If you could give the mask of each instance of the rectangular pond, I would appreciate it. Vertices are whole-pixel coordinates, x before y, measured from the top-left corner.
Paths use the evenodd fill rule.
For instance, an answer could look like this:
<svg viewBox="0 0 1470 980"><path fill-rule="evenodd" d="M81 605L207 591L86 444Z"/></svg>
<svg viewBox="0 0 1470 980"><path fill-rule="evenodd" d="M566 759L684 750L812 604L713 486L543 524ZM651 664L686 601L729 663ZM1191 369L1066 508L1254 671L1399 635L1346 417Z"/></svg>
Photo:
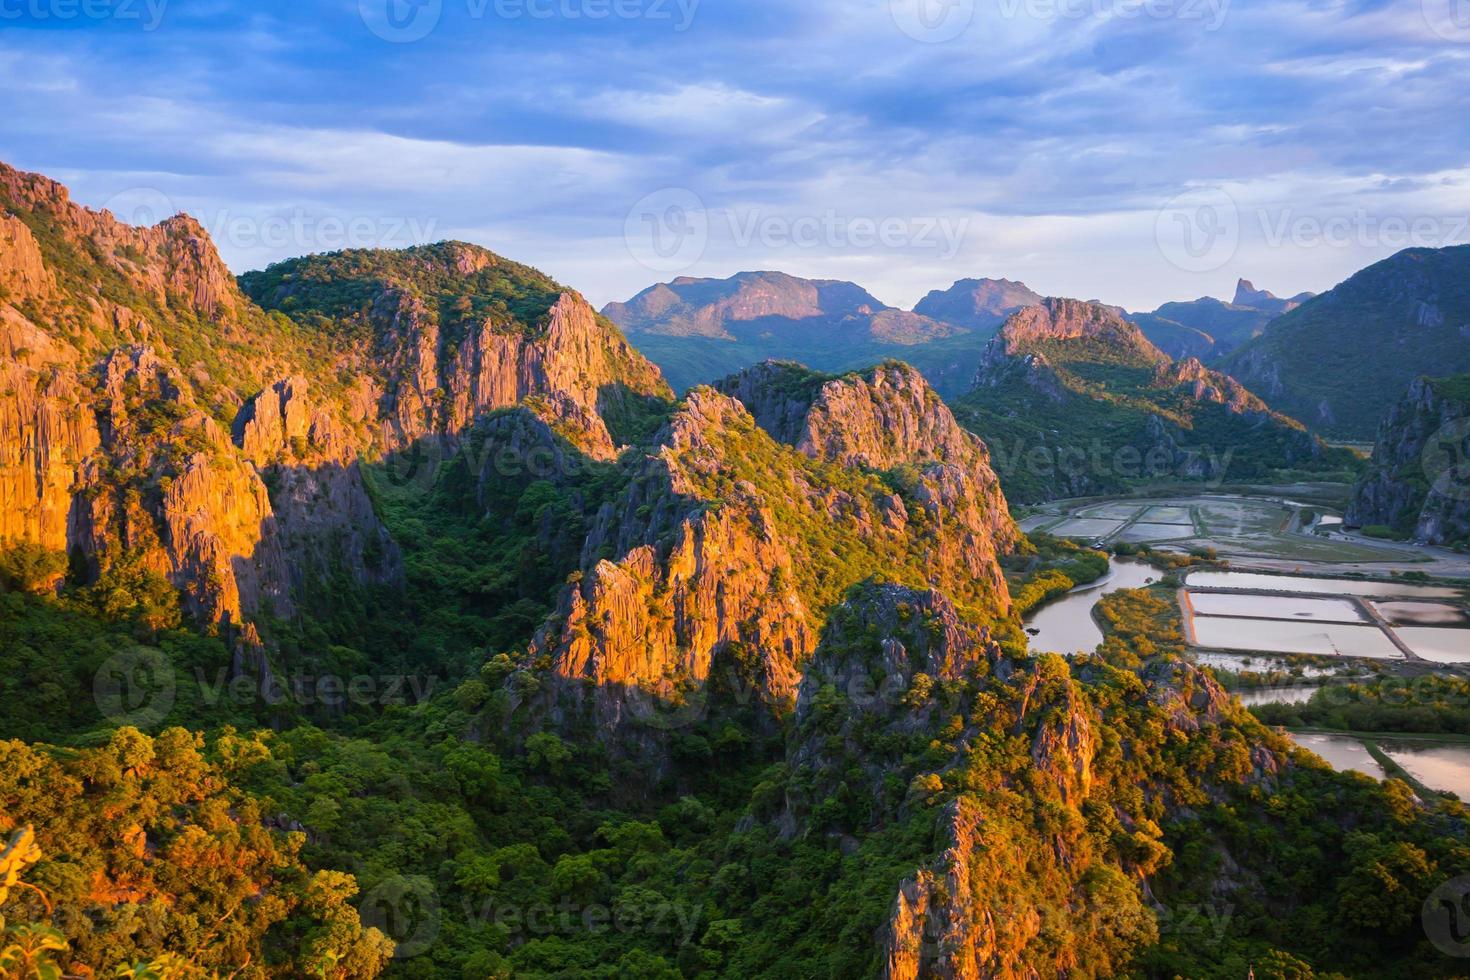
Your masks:
<svg viewBox="0 0 1470 980"><path fill-rule="evenodd" d="M1196 645L1213 649L1291 654L1328 655L1402 661L1403 655L1387 636L1375 626L1275 620L1236 619L1195 616L1193 623Z"/></svg>
<svg viewBox="0 0 1470 980"><path fill-rule="evenodd" d="M1186 539L1192 537L1195 533L1192 525L1177 525L1140 523L1131 526L1122 536L1123 541L1138 543Z"/></svg>
<svg viewBox="0 0 1470 980"><path fill-rule="evenodd" d="M1222 617L1233 616L1261 619L1359 624L1367 623L1368 619L1354 602L1345 599L1325 598L1318 599L1263 595L1213 594L1189 592L1189 599L1197 615Z"/></svg>
<svg viewBox="0 0 1470 980"><path fill-rule="evenodd" d="M1122 521L1089 519L1072 519L1052 529L1050 533L1057 536L1090 539L1094 539L1106 537L1118 531L1123 525Z"/></svg>
<svg viewBox="0 0 1470 980"><path fill-rule="evenodd" d="M1203 571L1188 575L1187 584L1194 587L1253 590L1328 595L1344 595L1391 598L1430 598L1453 599L1461 597L1459 591L1449 587L1420 586L1389 582L1373 582L1349 579L1334 579L1271 575L1259 573Z"/></svg>
<svg viewBox="0 0 1470 980"><path fill-rule="evenodd" d="M1470 614L1464 609L1448 603L1405 601L1391 602L1374 602L1374 606L1383 617L1395 626L1458 627L1470 627Z"/></svg>
<svg viewBox="0 0 1470 980"><path fill-rule="evenodd" d="M1425 627L1396 627L1394 631L1419 657L1432 662L1446 664L1461 664L1470 663L1470 630L1460 629Z"/></svg>

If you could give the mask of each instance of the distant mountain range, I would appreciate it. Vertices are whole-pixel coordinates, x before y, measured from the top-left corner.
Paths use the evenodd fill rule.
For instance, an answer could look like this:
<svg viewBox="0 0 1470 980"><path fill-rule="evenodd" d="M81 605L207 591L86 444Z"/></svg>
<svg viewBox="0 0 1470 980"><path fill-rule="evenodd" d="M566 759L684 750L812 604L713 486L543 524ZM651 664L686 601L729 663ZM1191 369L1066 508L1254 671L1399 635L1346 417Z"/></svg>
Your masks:
<svg viewBox="0 0 1470 980"><path fill-rule="evenodd" d="M1172 359L1113 307L1067 299L1049 299L1012 315L988 346L973 390L955 403L956 416L986 439L1009 499L1022 502L1116 491L1136 483L1173 479L1249 481L1284 469L1349 470L1354 464L1348 452L1329 449L1295 420L1279 414L1235 380L1208 368L1198 358Z"/></svg>
<svg viewBox="0 0 1470 980"><path fill-rule="evenodd" d="M1197 357L1209 361L1223 356L1260 335L1271 321L1311 298L1313 294L1303 293L1289 299L1282 299L1265 290L1257 290L1249 280L1240 280L1233 301L1227 302L1208 296L1189 302L1170 302L1149 313L1132 313L1128 315L1154 344L1173 357Z"/></svg>
<svg viewBox="0 0 1470 980"><path fill-rule="evenodd" d="M1284 313L1258 338L1226 357L1219 366L1265 397L1274 407L1298 417L1325 434L1356 440L1372 439L1382 419L1420 375L1441 377L1470 371L1470 245L1435 249L1408 249L1361 271L1332 290Z"/></svg>
<svg viewBox="0 0 1470 980"><path fill-rule="evenodd" d="M918 367L938 390L947 395L961 394L971 383L985 343L1008 315L1042 299L1023 284L1005 280L969 279L928 295L912 312L887 306L861 287L851 282L803 279L777 272L748 272L725 279L682 278L648 288L625 303L610 303L601 311L659 366L677 390L712 381L769 358L797 361L821 371L843 371L894 356Z"/></svg>
<svg viewBox="0 0 1470 980"><path fill-rule="evenodd" d="M969 390L988 341L1012 313L1042 303L1044 297L1023 283L1001 278L967 278L925 296L910 312L889 306L855 283L832 280L808 280L777 272L746 272L725 279L681 278L652 286L625 303L610 303L602 310L661 368L676 389L684 390L768 359L795 360L820 371L843 371L891 356L917 366L940 393L953 398ZM1306 293L1284 300L1241 279L1232 303L1207 297L1188 302L1169 303L1152 312L1117 312L1138 325L1151 342L1171 357L1215 361L1261 334L1269 322L1312 296Z"/></svg>

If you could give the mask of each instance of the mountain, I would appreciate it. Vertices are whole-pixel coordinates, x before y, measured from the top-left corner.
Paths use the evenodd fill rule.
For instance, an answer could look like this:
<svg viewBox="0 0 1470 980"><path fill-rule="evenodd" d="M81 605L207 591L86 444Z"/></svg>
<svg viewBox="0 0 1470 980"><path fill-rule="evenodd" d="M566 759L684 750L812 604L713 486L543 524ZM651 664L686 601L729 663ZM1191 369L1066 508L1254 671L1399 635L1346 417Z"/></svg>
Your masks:
<svg viewBox="0 0 1470 980"><path fill-rule="evenodd" d="M939 321L958 325L982 333L990 333L1000 326L1008 316L1025 307L1039 304L1043 298L1022 283L1003 279L965 279L957 282L947 290L937 290L930 293L915 306L915 312Z"/></svg>
<svg viewBox="0 0 1470 980"><path fill-rule="evenodd" d="M626 303L609 303L602 311L664 369L680 390L710 381L770 357L787 357L834 368L848 367L964 332L961 328L887 306L853 283L828 280L805 280L777 272L751 272L723 280L683 278L650 287Z"/></svg>
<svg viewBox="0 0 1470 980"><path fill-rule="evenodd" d="M1017 530L990 445L964 426L918 370L894 361L840 374L763 361L676 400L656 369L574 292L534 270L467 243L306 256L232 279L199 224L182 216L142 229L74 204L58 183L0 169L0 371L0 904L7 962L28 976L288 977L725 976L1240 976L1254 964L1276 976L1452 976L1422 931L1424 896L1455 881L1464 863L1464 807L1332 770L1247 713L1186 651L1172 582L1104 599L1100 650L1070 659L1029 651L1019 606L1107 566L1107 556ZM1287 428L1237 384L1151 348L1115 310L1058 300L1014 314L988 354L986 378L1056 391L1084 421L1082 384L1121 421L1150 412L1165 437L1190 420L1212 439ZM1180 923L1208 908L1208 943Z"/></svg>
<svg viewBox="0 0 1470 980"><path fill-rule="evenodd" d="M1392 409L1380 428L1369 470L1357 486L1345 522L1354 527L1385 527L1432 544L1470 546L1470 374L1452 377L1415 379L1402 401Z"/></svg>
<svg viewBox="0 0 1470 980"><path fill-rule="evenodd" d="M963 279L947 290L931 292L911 313L886 306L860 287L848 282L802 279L775 272L743 273L725 280L683 278L651 287L626 303L609 303L602 312L622 328L639 348L657 363L679 391L710 382L770 358L796 361L827 372L857 369L893 357L917 366L934 387L947 397L967 390L986 342L1007 315L1041 298L1022 284L1001 279Z"/></svg>
<svg viewBox="0 0 1470 980"><path fill-rule="evenodd" d="M1175 358L1196 357L1210 362L1224 356L1262 333L1271 321L1311 298L1313 294L1303 293L1289 300L1279 299L1268 291L1256 290L1249 281L1241 279L1233 301L1225 302L1208 296L1194 301L1167 303L1151 313L1132 314L1129 318L1139 325L1150 341Z"/></svg>
<svg viewBox="0 0 1470 980"><path fill-rule="evenodd" d="M616 456L614 434L620 419L669 394L658 373L580 298L540 274L474 246L450 243L395 253L351 252L284 263L235 283L199 224L182 215L142 230L72 203L63 186L4 167L0 172L0 223L7 246L0 256L0 343L8 352L0 411L0 496L7 501L0 537L66 553L90 580L161 575L182 592L186 613L234 632L265 615L290 618L319 575L336 568L361 585L392 586L404 577L398 548L375 513L359 459L388 457L429 438L457 439L487 412L522 406L597 459Z"/></svg>
<svg viewBox="0 0 1470 980"><path fill-rule="evenodd" d="M1442 376L1470 371L1470 245L1436 249L1408 249L1363 270L1335 288L1280 316L1261 336L1230 355L1219 366L1256 391L1282 411L1295 415L1322 432L1343 439L1370 440L1385 416L1416 376Z"/></svg>
<svg viewBox="0 0 1470 980"><path fill-rule="evenodd" d="M1251 281L1243 279L1238 281L1233 305L1240 307L1260 310L1279 315L1297 308L1315 295L1309 292L1302 292L1288 299L1279 298L1269 291L1256 289Z"/></svg>
<svg viewBox="0 0 1470 980"><path fill-rule="evenodd" d="M956 413L969 428L983 435L992 450L1009 498L1022 501L1114 491L1141 482L1180 479L1215 481L1259 479L1272 470L1342 468L1347 455L1329 451L1300 424L1275 412L1237 382L1206 367L1197 359L1174 360L1149 342L1137 326L1109 307L1067 299L1050 299L1011 316L987 349L972 391L956 403Z"/></svg>
<svg viewBox="0 0 1470 980"><path fill-rule="evenodd" d="M775 709L790 703L828 617L847 589L874 576L916 587L940 587L968 608L991 618L1006 616L1011 601L998 562L1019 540L983 443L962 428L916 370L897 363L841 378L826 378L794 365L767 363L687 395L622 498L601 513L591 529L580 578L533 644L532 657L547 657L561 683L550 689L562 714L588 690L590 723L599 733L617 733L653 713L713 712L711 682L735 671L759 704ZM666 747L640 741L641 767L654 773L667 766ZM676 597L677 616L670 618L658 598ZM902 481L880 477L903 468Z"/></svg>

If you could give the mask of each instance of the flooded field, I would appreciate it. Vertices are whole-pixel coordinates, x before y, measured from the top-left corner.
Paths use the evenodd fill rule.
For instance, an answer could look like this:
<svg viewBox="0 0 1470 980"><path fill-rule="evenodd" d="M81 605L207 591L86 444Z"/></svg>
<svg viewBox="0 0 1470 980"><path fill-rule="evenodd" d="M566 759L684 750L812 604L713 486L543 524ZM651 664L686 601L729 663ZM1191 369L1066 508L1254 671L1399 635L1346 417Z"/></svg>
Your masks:
<svg viewBox="0 0 1470 980"><path fill-rule="evenodd" d="M1236 654L1199 652L1191 655L1197 664L1221 670L1239 673L1243 672L1268 673L1279 672L1307 678L1327 678L1341 675L1346 665L1329 669L1291 662L1283 658L1242 653Z"/></svg>
<svg viewBox="0 0 1470 980"><path fill-rule="evenodd" d="M1319 689L1315 686L1293 686L1256 689L1236 692L1243 705L1249 707L1271 704L1303 704L1311 700Z"/></svg>
<svg viewBox="0 0 1470 980"><path fill-rule="evenodd" d="M1426 598L1452 599L1461 597L1459 590L1447 587L1414 585L1390 582L1373 582L1356 580L1286 576L1240 572L1203 571L1189 575L1187 581L1188 586L1203 588L1236 589L1328 595L1343 595L1390 598Z"/></svg>
<svg viewBox="0 0 1470 980"><path fill-rule="evenodd" d="M1399 627L1394 631L1421 659L1442 664L1470 664L1470 630L1426 627Z"/></svg>
<svg viewBox="0 0 1470 980"><path fill-rule="evenodd" d="M1356 604L1348 600L1323 598L1319 599L1258 595L1190 593L1190 602L1197 616L1235 616L1262 619L1301 620L1332 623L1368 623L1367 618Z"/></svg>
<svg viewBox="0 0 1470 980"><path fill-rule="evenodd" d="M1103 641L1103 636L1093 619L1092 612L1101 599L1112 592L1143 587L1158 580L1160 572L1145 563L1126 559L1114 559L1108 578L1081 588L1043 607L1024 623L1028 631L1039 631L1029 639L1032 651L1066 654L1094 651Z"/></svg>
<svg viewBox="0 0 1470 980"><path fill-rule="evenodd" d="M1369 625L1360 626L1280 620L1220 618L1197 616L1192 623L1196 645L1213 649L1291 654L1325 655L1401 661L1405 657L1388 637L1377 627Z"/></svg>
<svg viewBox="0 0 1470 980"><path fill-rule="evenodd" d="M1130 527L1119 536L1119 540L1135 543L1145 543L1192 538L1194 531L1193 526L1186 525L1148 524L1140 523Z"/></svg>
<svg viewBox="0 0 1470 980"><path fill-rule="evenodd" d="M1446 603L1401 601L1397 602L1374 602L1374 606L1382 616L1395 626L1419 626L1470 627L1470 613L1459 607Z"/></svg>

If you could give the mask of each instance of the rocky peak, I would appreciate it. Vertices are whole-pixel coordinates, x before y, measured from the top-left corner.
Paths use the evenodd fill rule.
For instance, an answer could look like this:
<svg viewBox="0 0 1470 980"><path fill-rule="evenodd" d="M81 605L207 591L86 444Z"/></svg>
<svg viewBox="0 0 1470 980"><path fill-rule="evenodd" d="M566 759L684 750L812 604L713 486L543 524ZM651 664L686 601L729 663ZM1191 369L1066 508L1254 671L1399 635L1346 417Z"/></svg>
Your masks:
<svg viewBox="0 0 1470 980"><path fill-rule="evenodd" d="M1166 363L1169 358L1150 343L1137 326L1125 319L1116 309L1098 304L1069 299L1049 298L1038 305L1023 309L1009 317L988 349L987 361L999 356L1011 357L1034 352L1050 343L1074 341L1091 341L1116 348L1155 363Z"/></svg>
<svg viewBox="0 0 1470 980"><path fill-rule="evenodd" d="M1238 282L1233 302L1235 306L1267 311L1278 314L1288 312L1315 296L1311 292L1304 292L1288 299L1278 297L1270 291L1256 289L1251 281L1242 278Z"/></svg>
<svg viewBox="0 0 1470 980"><path fill-rule="evenodd" d="M730 338L733 324L772 318L795 321L873 313L890 309L853 283L829 280L806 280L778 272L744 272L724 280L683 277L651 287L626 303L610 303L602 312L631 333L647 332Z"/></svg>
<svg viewBox="0 0 1470 980"><path fill-rule="evenodd" d="M1413 535L1417 540L1444 545L1470 542L1470 374L1444 378L1420 378L1411 383L1402 400L1391 411L1381 424L1369 469L1357 486L1345 520L1351 527L1384 526Z"/></svg>
<svg viewBox="0 0 1470 980"><path fill-rule="evenodd" d="M915 306L914 312L940 321L974 329L990 329L999 325L1010 315L1024 308L1043 303L1044 298L1022 283L1003 279L986 279L961 279L946 290L936 290L930 293Z"/></svg>
<svg viewBox="0 0 1470 980"><path fill-rule="evenodd" d="M74 203L65 187L40 175L23 173L0 163L0 204L25 211L46 224L53 234L74 245L84 245L106 268L163 305L175 300L211 320L238 314L244 301L232 276L202 225L184 214L168 217L151 227L133 227L120 221L108 211L95 211ZM90 294L98 289L99 282L82 280L65 284L72 290ZM28 243L21 239L18 247L27 264L35 262ZM0 256L10 251L5 231L0 230ZM6 258L0 257L0 282L4 282ZM12 225L9 233L19 239Z"/></svg>
<svg viewBox="0 0 1470 980"><path fill-rule="evenodd" d="M1234 379L1205 367L1196 357L1190 357L1161 367L1155 377L1155 385L1168 388L1186 387L1194 401L1221 405L1238 415L1270 415L1271 411L1265 403Z"/></svg>

